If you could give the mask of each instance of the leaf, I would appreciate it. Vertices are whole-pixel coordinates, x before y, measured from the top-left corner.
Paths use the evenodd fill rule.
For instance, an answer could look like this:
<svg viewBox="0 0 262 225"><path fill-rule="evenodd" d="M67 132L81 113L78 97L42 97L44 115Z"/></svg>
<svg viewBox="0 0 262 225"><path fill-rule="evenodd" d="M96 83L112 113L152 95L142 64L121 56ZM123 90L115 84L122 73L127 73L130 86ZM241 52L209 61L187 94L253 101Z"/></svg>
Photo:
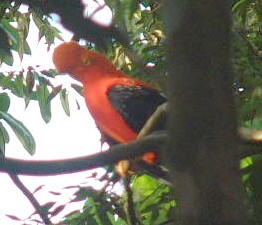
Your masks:
<svg viewBox="0 0 262 225"><path fill-rule="evenodd" d="M72 189L79 188L79 185L72 185L68 186L62 188L64 189Z"/></svg>
<svg viewBox="0 0 262 225"><path fill-rule="evenodd" d="M41 211L45 213L43 214L48 214L50 209L57 203L55 202L49 202L45 203L45 204L41 206Z"/></svg>
<svg viewBox="0 0 262 225"><path fill-rule="evenodd" d="M11 66L13 63L13 57L10 50L11 46L10 45L9 37L3 26L0 23L0 41L1 39L0 46L0 65L3 62L7 63L6 64Z"/></svg>
<svg viewBox="0 0 262 225"><path fill-rule="evenodd" d="M26 85L28 88L28 93L31 94L34 86L35 85L35 81L33 72L30 70L28 70L26 77Z"/></svg>
<svg viewBox="0 0 262 225"><path fill-rule="evenodd" d="M80 199L80 201L84 200L89 197L90 197L94 194L92 189L90 188L79 188L79 190L75 193L76 199L75 197L74 201L79 201Z"/></svg>
<svg viewBox="0 0 262 225"><path fill-rule="evenodd" d="M51 69L49 70L42 70L41 73L42 74L48 77L54 78L55 76L55 71Z"/></svg>
<svg viewBox="0 0 262 225"><path fill-rule="evenodd" d="M44 121L47 123L50 121L51 117L51 105L49 99L49 92L46 84L42 84L37 86L37 91L38 101L40 109L41 115Z"/></svg>
<svg viewBox="0 0 262 225"><path fill-rule="evenodd" d="M35 223L33 224L42 224L43 221L38 219L31 219L28 221L33 222Z"/></svg>
<svg viewBox="0 0 262 225"><path fill-rule="evenodd" d="M20 96L18 97L23 97L24 93L24 86L23 81L24 83L24 78L22 72L20 72L20 74L15 77L15 82L13 82L13 84L15 95Z"/></svg>
<svg viewBox="0 0 262 225"><path fill-rule="evenodd" d="M46 42L48 45L48 51L50 47L50 45L54 43L54 39L57 38L63 41L63 38L59 35L60 31L56 28L51 25L48 19L48 17L43 15L42 12L35 10L32 13L32 17L34 22L38 28L39 30L38 36L38 40L39 42L42 37L45 37L46 41Z"/></svg>
<svg viewBox="0 0 262 225"><path fill-rule="evenodd" d="M66 206L67 205L61 205L57 207L50 213L52 216L55 216L61 212Z"/></svg>
<svg viewBox="0 0 262 225"><path fill-rule="evenodd" d="M246 8L246 5L250 2L247 0L242 0L238 1L233 5L232 10L234 12L242 10Z"/></svg>
<svg viewBox="0 0 262 225"><path fill-rule="evenodd" d="M10 104L10 99L7 93L0 93L0 111L7 112L9 108Z"/></svg>
<svg viewBox="0 0 262 225"><path fill-rule="evenodd" d="M72 211L65 215L66 219L67 218L71 217L71 220L74 216L74 218L79 216L80 215L79 210L76 210Z"/></svg>
<svg viewBox="0 0 262 225"><path fill-rule="evenodd" d="M4 139L5 143L8 143L10 140L9 136L7 131L1 122L0 123L0 131Z"/></svg>
<svg viewBox="0 0 262 225"><path fill-rule="evenodd" d="M71 86L79 95L83 96L83 89L81 85L75 84L71 84Z"/></svg>
<svg viewBox="0 0 262 225"><path fill-rule="evenodd" d="M10 66L12 66L14 61L13 57L11 53L12 52L6 52L1 49L0 50L0 64L3 62Z"/></svg>
<svg viewBox="0 0 262 225"><path fill-rule="evenodd" d="M20 219L20 218L13 215L5 214L6 216L13 220L20 221L22 221L22 219Z"/></svg>
<svg viewBox="0 0 262 225"><path fill-rule="evenodd" d="M28 34L30 21L30 13L24 13L20 15L17 22L17 29L19 37L18 48L18 53L21 61L23 59L23 55L26 54L31 54L31 51L26 39Z"/></svg>
<svg viewBox="0 0 262 225"><path fill-rule="evenodd" d="M68 98L68 94L66 90L67 89L62 89L60 92L60 98L62 106L64 110L68 117L69 115L70 117L70 110Z"/></svg>
<svg viewBox="0 0 262 225"><path fill-rule="evenodd" d="M62 85L57 85L59 86L54 87L48 97L48 101L50 101L61 91L62 87Z"/></svg>
<svg viewBox="0 0 262 225"><path fill-rule="evenodd" d="M40 185L36 188L35 189L32 193L35 194L36 193L44 187L46 186L44 185Z"/></svg>
<svg viewBox="0 0 262 225"><path fill-rule="evenodd" d="M3 19L1 22L1 24L8 35L12 44L11 46L13 50L17 51L17 46L19 41L19 37L18 34L17 29L12 26L9 22L9 21Z"/></svg>
<svg viewBox="0 0 262 225"><path fill-rule="evenodd" d="M28 70L25 81L26 85L23 85L24 99L25 103L25 107L27 107L29 103L31 98L31 94L33 93L33 90L35 83L34 75L32 71L30 70Z"/></svg>
<svg viewBox="0 0 262 225"><path fill-rule="evenodd" d="M114 214L113 216L110 212L107 212L107 215L112 225L125 225L129 224L123 219L119 217L117 219Z"/></svg>
<svg viewBox="0 0 262 225"><path fill-rule="evenodd" d="M21 143L22 143L23 147L27 150L29 154L33 155L35 152L35 147L36 147L34 138L33 137L29 130L25 127L23 123L19 121L9 114L2 111L0 111L0 117L4 119L12 129Z"/></svg>
<svg viewBox="0 0 262 225"><path fill-rule="evenodd" d="M9 142L10 139L8 133L2 123L0 121L0 156L4 156L5 154L5 144Z"/></svg>
<svg viewBox="0 0 262 225"><path fill-rule="evenodd" d="M61 195L61 193L60 192L50 191L48 192L54 195Z"/></svg>
<svg viewBox="0 0 262 225"><path fill-rule="evenodd" d="M133 185L133 189L141 194L145 197L152 195L152 194L161 184L155 179L147 175L142 175L144 176L140 176L135 179Z"/></svg>

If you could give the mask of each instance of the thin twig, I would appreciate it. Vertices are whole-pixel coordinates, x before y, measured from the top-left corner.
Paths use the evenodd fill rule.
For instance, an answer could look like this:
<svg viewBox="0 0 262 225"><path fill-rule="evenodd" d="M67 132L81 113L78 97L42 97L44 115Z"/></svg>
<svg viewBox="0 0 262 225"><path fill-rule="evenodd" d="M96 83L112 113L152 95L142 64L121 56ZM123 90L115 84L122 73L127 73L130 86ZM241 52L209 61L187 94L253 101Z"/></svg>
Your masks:
<svg viewBox="0 0 262 225"><path fill-rule="evenodd" d="M160 120L166 115L167 111L168 102L165 103L161 104L150 117L147 121L143 127L140 131L138 135L137 139L140 139L152 133L155 129L159 123Z"/></svg>
<svg viewBox="0 0 262 225"><path fill-rule="evenodd" d="M99 12L101 10L106 7L106 6L105 2L104 4L100 5L89 15L88 16L89 19L92 19L93 16L95 16L95 14Z"/></svg>
<svg viewBox="0 0 262 225"><path fill-rule="evenodd" d="M131 185L131 176L128 175L123 179L125 188L127 195L127 206L126 208L127 216L130 225L137 225L137 221L136 214L135 206L133 200L133 192L130 185Z"/></svg>
<svg viewBox="0 0 262 225"><path fill-rule="evenodd" d="M32 193L27 188L22 182L19 178L17 174L8 173L11 179L14 183L21 191L27 198L33 206L40 217L44 223L44 224L48 225L52 223L51 222L47 215L44 211L39 203Z"/></svg>

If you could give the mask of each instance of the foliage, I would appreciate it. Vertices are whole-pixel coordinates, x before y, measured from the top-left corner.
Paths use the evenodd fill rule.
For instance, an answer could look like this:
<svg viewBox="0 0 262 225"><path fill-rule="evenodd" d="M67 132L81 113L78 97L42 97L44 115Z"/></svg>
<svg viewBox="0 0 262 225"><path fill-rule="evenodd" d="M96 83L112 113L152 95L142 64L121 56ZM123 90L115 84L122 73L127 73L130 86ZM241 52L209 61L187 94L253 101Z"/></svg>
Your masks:
<svg viewBox="0 0 262 225"><path fill-rule="evenodd" d="M25 148L30 154L34 154L35 150L35 144L33 136L25 126L7 113L9 106L10 92L18 97L23 98L25 102L25 107L27 107L31 99L38 100L42 117L45 122L49 122L51 118L51 109L50 102L55 95L60 92L65 111L68 112L66 101L67 97L65 91L61 90L61 86L55 87L48 81L48 76L54 73L54 71L44 71L38 72L30 66L27 71L3 73L3 70L0 74L1 92L1 104L4 108L1 112L0 118L8 123ZM54 41L54 37L61 39L58 30L51 25L47 16L42 14L39 10L35 10L29 9L27 13L22 13L18 10L21 5L15 2L11 4L7 3L0 3L0 17L1 21L0 26L0 39L5 40L0 43L0 62L5 63L9 65L13 65L13 57L10 50L17 51L21 60L22 60L24 54L32 54L28 43L26 39L29 31L29 25L33 20L39 29L39 40L44 37L49 47ZM1 123L1 150L4 154L5 144L9 142L9 135L5 128L4 124Z"/></svg>
<svg viewBox="0 0 262 225"><path fill-rule="evenodd" d="M262 14L261 10L261 6L258 1L237 1L232 8L234 18L233 23L233 51L234 55L233 59L233 63L235 75L235 86L237 90L237 96L240 119L241 124L248 127L261 128L261 96L262 60L262 56L261 19Z"/></svg>
<svg viewBox="0 0 262 225"><path fill-rule="evenodd" d="M135 1L131 0L106 0L106 4L111 8L114 18L113 23L129 40L128 46L123 45L113 38L109 40L106 54L120 69L133 76L148 80L161 88L166 75L164 43L165 39L162 1L150 0ZM262 129L262 85L261 81L262 71L262 49L261 26L262 11L260 1L240 0L235 0L232 6L233 25L232 30L232 58L234 74L234 87L239 117L239 124L246 127ZM62 105L66 114L70 116L70 109L67 98L67 91L61 85L55 86L51 83L56 71L39 71L30 67L26 71L6 73L0 73L0 149L4 155L5 145L9 140L9 135L2 120L6 121L12 128L27 150L33 155L35 147L33 137L23 124L8 114L11 93L17 97L23 98L27 107L31 100L38 101L41 115L45 122L49 122L51 118L51 101L59 93ZM22 61L23 55L32 53L26 39L29 29L29 25L33 20L39 30L38 39L44 38L49 46L53 43L55 38L61 39L58 30L50 24L50 18L38 8L29 7L28 12L24 13L19 12L20 3L0 3L0 39L4 41L0 42L0 61L9 65L13 65L13 59L10 49L18 52ZM112 188L118 183L117 177L113 180L109 172L100 182L106 182L105 187L100 190L95 190L90 187L79 187L72 202L86 199L83 210L69 215L66 219L67 224L73 225L80 224L128 224L128 190L121 195L117 194ZM165 224L173 220L171 211L175 209L176 204L170 187L146 175L132 177L132 190L136 216L141 224ZM262 186L261 173L262 164L261 155L249 157L241 161L241 170L243 174L243 183L246 190L248 201L247 205L250 218L250 224L261 224L262 219L261 214L262 206L261 195ZM46 203L46 209L51 217L62 211L63 207L58 208L56 212L49 209L54 205ZM100 46L87 41L86 46L100 51ZM137 54L133 59L131 50ZM75 89L79 90L79 86L72 85ZM12 25L15 21L17 26Z"/></svg>
<svg viewBox="0 0 262 225"><path fill-rule="evenodd" d="M243 126L255 129L262 129L262 113L261 109L262 89L261 83L262 75L262 53L261 20L262 16L261 5L258 1L245 1L236 1L232 8L233 14L233 55L234 53L233 61L236 95L239 113L239 123ZM247 197L250 201L251 205L248 205L250 217L250 224L261 224L262 220L261 214L258 212L262 210L261 193L262 188L261 171L262 162L260 154L244 159L241 163L243 175L243 180L247 193Z"/></svg>
<svg viewBox="0 0 262 225"><path fill-rule="evenodd" d="M125 191L121 196L114 191L112 183L107 182L103 189L96 192L88 187L79 189L77 196L77 200L87 198L82 213L77 213L70 216L66 220L68 224L73 225L86 221L86 224L119 224L123 225L128 224L128 219L127 194ZM141 224L162 224L168 221L170 217L170 213L175 204L170 191L170 187L160 183L153 178L146 175L135 176L132 183L134 196L133 197L135 205L137 209L137 216Z"/></svg>

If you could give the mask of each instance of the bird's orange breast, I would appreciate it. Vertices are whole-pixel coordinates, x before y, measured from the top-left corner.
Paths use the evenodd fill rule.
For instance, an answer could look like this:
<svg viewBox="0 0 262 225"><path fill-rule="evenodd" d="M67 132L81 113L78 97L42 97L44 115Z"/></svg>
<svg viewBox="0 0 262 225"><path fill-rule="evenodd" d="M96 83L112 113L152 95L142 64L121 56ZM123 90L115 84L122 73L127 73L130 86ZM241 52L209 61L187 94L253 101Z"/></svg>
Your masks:
<svg viewBox="0 0 262 225"><path fill-rule="evenodd" d="M100 129L107 134L108 134L114 139L122 143L129 142L135 140L138 134L130 127L119 113L114 107L109 100L108 93L111 87L117 84L121 83L118 78L113 79L104 77L103 79L92 80L93 84L91 85L84 85L84 94L87 106L91 114L95 120L99 128Z"/></svg>

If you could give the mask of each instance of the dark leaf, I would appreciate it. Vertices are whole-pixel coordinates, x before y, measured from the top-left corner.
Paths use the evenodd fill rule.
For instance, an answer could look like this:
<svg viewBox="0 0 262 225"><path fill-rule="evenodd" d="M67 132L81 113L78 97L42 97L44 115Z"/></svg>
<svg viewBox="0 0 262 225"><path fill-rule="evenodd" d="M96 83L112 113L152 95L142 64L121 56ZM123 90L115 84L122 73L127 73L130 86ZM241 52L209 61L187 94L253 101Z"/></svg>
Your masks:
<svg viewBox="0 0 262 225"><path fill-rule="evenodd" d="M9 108L10 104L10 99L7 93L0 93L0 111L7 112Z"/></svg>
<svg viewBox="0 0 262 225"><path fill-rule="evenodd" d="M71 84L71 86L76 92L82 96L83 94L83 89L81 85L75 84Z"/></svg>
<svg viewBox="0 0 262 225"><path fill-rule="evenodd" d="M67 186L62 189L72 189L79 188L79 186L77 185L70 185L72 186Z"/></svg>
<svg viewBox="0 0 262 225"><path fill-rule="evenodd" d="M60 97L61 103L65 112L67 115L68 116L70 116L70 110L68 98L68 94L66 90L67 89L62 89L60 92Z"/></svg>
<svg viewBox="0 0 262 225"><path fill-rule="evenodd" d="M9 135L2 123L0 121L0 156L3 157L5 156L5 147L6 143L8 143L10 139L9 140Z"/></svg>
<svg viewBox="0 0 262 225"><path fill-rule="evenodd" d="M50 121L51 117L51 105L49 99L49 91L46 84L42 84L37 86L37 91L38 101L40 109L41 115L44 121L47 123Z"/></svg>
<svg viewBox="0 0 262 225"><path fill-rule="evenodd" d="M63 212L63 208L64 209L66 205L62 205L57 207L50 213L52 215L50 216L55 216L61 212L62 210Z"/></svg>
<svg viewBox="0 0 262 225"><path fill-rule="evenodd" d="M50 102L59 92L60 94L61 88L62 90L62 85L57 85L59 86L54 87L48 97L48 100L46 101Z"/></svg>
<svg viewBox="0 0 262 225"><path fill-rule="evenodd" d="M51 208L57 203L55 202L50 202L46 203L40 207L42 207L42 211L43 209L46 214L47 214L48 211L49 213L50 208Z"/></svg>
<svg viewBox="0 0 262 225"><path fill-rule="evenodd" d="M6 64L11 66L13 63L13 57L10 50L11 48L8 34L5 29L5 28L1 23L0 26L0 41L1 39L0 46L0 65L3 62L7 63Z"/></svg>
<svg viewBox="0 0 262 225"><path fill-rule="evenodd" d="M4 112L0 111L0 118L3 118L8 124L12 129L26 150L32 155L35 153L35 141L32 135L29 130L25 127L23 123L19 121L9 114Z"/></svg>
<svg viewBox="0 0 262 225"><path fill-rule="evenodd" d="M44 187L45 187L45 185L41 185L39 186L31 193L35 194L36 193Z"/></svg>
<svg viewBox="0 0 262 225"><path fill-rule="evenodd" d="M59 192L50 191L48 192L54 195L61 195L61 193Z"/></svg>
<svg viewBox="0 0 262 225"><path fill-rule="evenodd" d="M21 219L18 217L13 215L5 214L6 216L13 220L18 221L23 221L23 219Z"/></svg>

